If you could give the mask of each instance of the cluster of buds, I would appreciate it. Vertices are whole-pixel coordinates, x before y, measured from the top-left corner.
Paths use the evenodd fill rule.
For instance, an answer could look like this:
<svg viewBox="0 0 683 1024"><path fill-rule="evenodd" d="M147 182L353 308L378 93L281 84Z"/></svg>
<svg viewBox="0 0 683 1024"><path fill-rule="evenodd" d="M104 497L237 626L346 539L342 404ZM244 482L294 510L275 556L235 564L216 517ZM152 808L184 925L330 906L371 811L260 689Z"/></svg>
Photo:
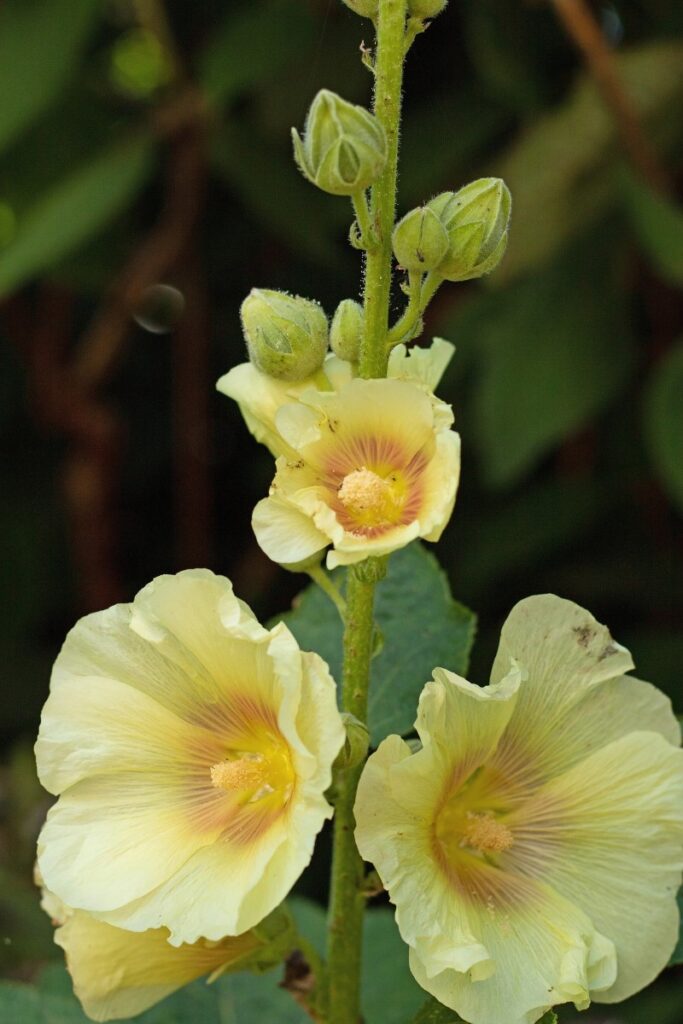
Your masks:
<svg viewBox="0 0 683 1024"><path fill-rule="evenodd" d="M495 178L482 178L472 182L456 192L444 192L432 199L426 206L412 210L397 224L392 238L394 254L400 266L409 271L433 271L442 279L457 282L481 277L491 272L499 263L506 249L511 207L510 193L503 180Z"/></svg>

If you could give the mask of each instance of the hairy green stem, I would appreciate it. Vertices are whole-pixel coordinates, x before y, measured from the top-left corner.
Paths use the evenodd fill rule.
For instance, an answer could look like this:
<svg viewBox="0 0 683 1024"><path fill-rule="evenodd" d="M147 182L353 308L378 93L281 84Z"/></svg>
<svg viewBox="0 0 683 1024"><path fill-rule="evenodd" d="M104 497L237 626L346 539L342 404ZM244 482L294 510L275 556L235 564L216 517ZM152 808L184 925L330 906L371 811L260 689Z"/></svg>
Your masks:
<svg viewBox="0 0 683 1024"><path fill-rule="evenodd" d="M360 975L362 940L362 926L365 898L362 890L363 864L355 843L353 808L358 781L363 764L340 774L336 803L328 932L329 1002L327 1019L330 1024L357 1024L359 1017ZM367 718L368 684L373 637L373 607L375 583L362 581L352 567L347 574L347 610L345 630L342 703L344 709L364 723Z"/></svg>
<svg viewBox="0 0 683 1024"><path fill-rule="evenodd" d="M388 322L392 256L391 237L395 214L397 170L407 0L380 0L377 28L377 45L375 67L375 88L373 112L385 129L387 144L387 162L382 175L372 188L371 203L371 216L378 239L377 247L366 254L364 294L364 332L360 350L359 371L361 377L382 377L386 375Z"/></svg>
<svg viewBox="0 0 683 1024"><path fill-rule="evenodd" d="M386 133L388 155L384 172L372 188L370 212L372 230L377 240L365 254L364 330L360 348L359 375L365 378L385 377L387 369L387 342L392 255L391 238L395 213L397 166L407 0L380 0L377 27L374 110ZM327 1024L358 1024L360 1017L360 983L363 915L365 904L363 888L363 863L355 843L353 810L358 782L362 769L362 764L341 773L338 783L335 815L328 934L328 977ZM370 666L373 649L373 610L375 585L385 567L371 560L347 571L342 694L342 707L366 725Z"/></svg>

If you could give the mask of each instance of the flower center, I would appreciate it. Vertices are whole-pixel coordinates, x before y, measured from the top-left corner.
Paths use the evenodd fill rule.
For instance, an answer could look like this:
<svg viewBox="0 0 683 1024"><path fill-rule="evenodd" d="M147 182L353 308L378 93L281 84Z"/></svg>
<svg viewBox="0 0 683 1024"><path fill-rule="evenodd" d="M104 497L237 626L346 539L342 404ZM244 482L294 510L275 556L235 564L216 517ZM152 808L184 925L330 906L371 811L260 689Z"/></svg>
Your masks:
<svg viewBox="0 0 683 1024"><path fill-rule="evenodd" d="M365 524L372 525L387 521L393 521L400 511L405 496L396 476L383 477L364 466L345 475L337 493L340 501L352 516Z"/></svg>
<svg viewBox="0 0 683 1024"><path fill-rule="evenodd" d="M234 795L240 804L255 803L270 797L285 804L291 795L294 781L294 772L288 747L281 742L269 746L262 751L229 751L226 759L213 765L210 770L211 782L216 787Z"/></svg>
<svg viewBox="0 0 683 1024"><path fill-rule="evenodd" d="M481 813L467 812L466 817L466 822L463 832L462 841L464 845L483 853L491 853L502 852L510 848L514 842L512 834L506 826L489 813Z"/></svg>
<svg viewBox="0 0 683 1024"><path fill-rule="evenodd" d="M469 794L466 789L455 794L445 802L437 814L434 823L434 837L441 855L447 864L454 868L461 863L464 856L477 856L489 859L508 850L514 843L513 834L497 813L489 809L473 809L473 804L468 798Z"/></svg>

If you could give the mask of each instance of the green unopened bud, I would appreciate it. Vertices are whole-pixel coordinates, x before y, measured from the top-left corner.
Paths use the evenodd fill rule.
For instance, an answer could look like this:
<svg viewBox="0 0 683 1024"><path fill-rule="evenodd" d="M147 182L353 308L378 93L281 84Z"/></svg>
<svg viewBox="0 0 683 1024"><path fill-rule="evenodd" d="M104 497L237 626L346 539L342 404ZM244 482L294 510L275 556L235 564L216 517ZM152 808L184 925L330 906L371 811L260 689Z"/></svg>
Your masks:
<svg viewBox="0 0 683 1024"><path fill-rule="evenodd" d="M400 266L409 271L427 271L435 269L444 259L449 249L449 239L447 231L434 211L426 206L411 210L395 227L392 238L393 252Z"/></svg>
<svg viewBox="0 0 683 1024"><path fill-rule="evenodd" d="M322 365L328 345L328 323L324 312L318 303L282 292L270 290L253 289L241 306L242 323L250 360L261 372L275 378L292 381L304 379L314 374Z"/></svg>
<svg viewBox="0 0 683 1024"><path fill-rule="evenodd" d="M367 727L359 719L347 712L342 712L341 714L346 734L345 742L336 759L334 765L335 769L343 771L356 766L365 758L369 747L369 735Z"/></svg>
<svg viewBox="0 0 683 1024"><path fill-rule="evenodd" d="M366 188L380 176L386 163L386 140L383 127L371 113L362 107L351 104L328 90L321 90L314 99L307 116L303 141L296 130L292 129L295 159L305 177L324 191L332 194L350 196Z"/></svg>
<svg viewBox="0 0 683 1024"><path fill-rule="evenodd" d="M364 321L363 308L356 300L344 299L338 306L333 317L330 332L330 344L333 352L340 358L352 363L358 361Z"/></svg>
<svg viewBox="0 0 683 1024"><path fill-rule="evenodd" d="M480 277L492 271L499 263L506 249L511 205L511 198L508 188L500 178L483 178L470 183L456 193L450 192L442 193L427 204L439 218L449 236L449 250L444 260L437 268L440 275L449 281L462 281Z"/></svg>
<svg viewBox="0 0 683 1024"><path fill-rule="evenodd" d="M375 20L378 15L379 0L343 0L346 6L359 15L365 17Z"/></svg>
<svg viewBox="0 0 683 1024"><path fill-rule="evenodd" d="M435 17L444 10L447 4L447 0L408 0L408 12L410 16L422 19L431 19Z"/></svg>

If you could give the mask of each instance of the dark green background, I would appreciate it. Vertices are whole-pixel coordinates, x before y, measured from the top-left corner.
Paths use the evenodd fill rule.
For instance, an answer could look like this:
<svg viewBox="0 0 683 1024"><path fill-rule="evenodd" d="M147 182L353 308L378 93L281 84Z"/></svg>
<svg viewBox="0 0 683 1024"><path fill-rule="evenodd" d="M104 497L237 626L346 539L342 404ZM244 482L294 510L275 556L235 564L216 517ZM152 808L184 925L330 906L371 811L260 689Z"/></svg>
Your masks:
<svg viewBox="0 0 683 1024"><path fill-rule="evenodd" d="M153 15L141 37L132 3L91 0L6 0L0 11L0 530L2 593L0 621L0 941L0 962L12 977L28 977L53 952L29 882L35 836L47 804L34 780L30 750L55 654L67 629L82 612L130 597L154 575L201 563L226 574L263 619L283 610L306 581L279 571L258 551L249 524L251 507L267 491L273 460L249 438L235 407L214 391L214 379L245 357L237 309L251 286L283 288L321 301L330 315L339 299L358 296L361 260L345 241L351 212L344 200L318 193L299 176L289 153L289 127L302 124L310 98L323 85L356 102L369 102L370 76L359 60L359 42L371 43L371 27L334 0L166 0L165 13L176 56L171 62L159 5L137 5ZM463 442L463 479L455 514L437 551L458 600L478 611L480 626L470 676L485 683L501 620L520 597L550 590L586 605L633 652L639 674L665 689L681 706L683 656L683 214L679 205L683 132L683 8L678 0L620 0L590 5L611 40L623 86L671 184L668 200L658 199L623 157L614 124L548 4L509 0L454 0L414 47L407 67L398 210L481 175L502 174L513 192L510 252L490 282L443 287L429 312L426 333L451 339L459 349L440 390L454 407ZM124 308L115 361L92 390L68 390L90 326L116 282L149 250L161 262L142 280L176 286L187 298L185 311L169 334L149 333ZM672 971L638 1010L639 1021L678 1021L683 1007ZM626 1008L590 1012L593 1020L636 1020ZM187 228L175 250L159 229L169 222ZM324 843L310 890L321 894ZM166 312L146 311L162 327Z"/></svg>

